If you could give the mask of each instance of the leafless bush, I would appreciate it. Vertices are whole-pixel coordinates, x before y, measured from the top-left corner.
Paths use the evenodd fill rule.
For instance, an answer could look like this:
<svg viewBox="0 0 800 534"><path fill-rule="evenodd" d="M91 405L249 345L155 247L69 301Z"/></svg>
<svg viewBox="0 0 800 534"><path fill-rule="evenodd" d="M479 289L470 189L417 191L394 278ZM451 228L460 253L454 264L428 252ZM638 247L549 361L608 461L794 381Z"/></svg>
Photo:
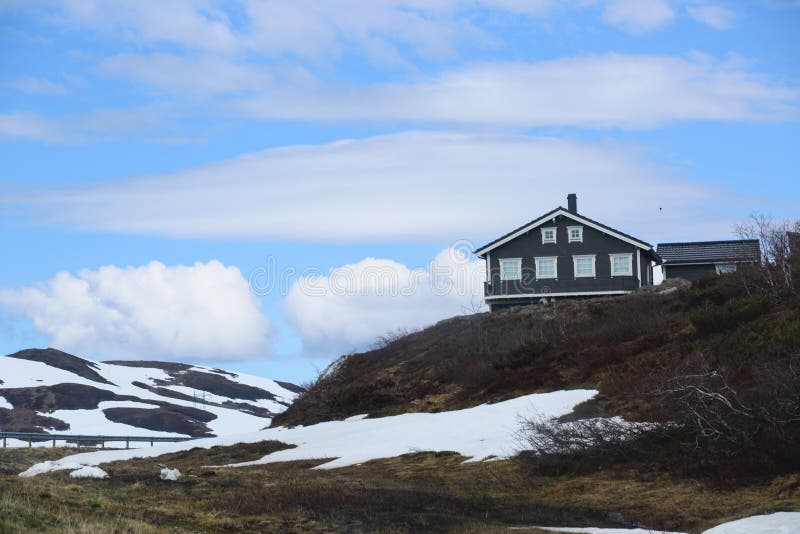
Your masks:
<svg viewBox="0 0 800 534"><path fill-rule="evenodd" d="M759 239L761 255L760 262L749 268L744 269L744 279L748 292L762 292L775 297L780 297L786 294L795 294L797 290L796 283L796 276L793 276L793 262L800 262L800 255L796 250L793 258L792 243L792 236L800 232L800 220L777 222L771 218L762 214L753 214L747 222L736 226L735 231L742 239ZM797 271L798 265L794 265L794 270Z"/></svg>
<svg viewBox="0 0 800 534"><path fill-rule="evenodd" d="M645 439L664 430L668 425L656 424L628 423L619 418L598 418L584 419L566 422L537 415L532 417L521 419L517 439L520 449L546 460L560 459L565 460L588 456L597 456L620 459L640 455L647 447Z"/></svg>
<svg viewBox="0 0 800 534"><path fill-rule="evenodd" d="M378 336L368 349L372 350L378 350L384 348L418 330L419 329L412 329L405 327L400 327L393 330L390 330L383 334Z"/></svg>
<svg viewBox="0 0 800 534"><path fill-rule="evenodd" d="M684 374L667 379L661 392L664 407L673 413L675 422L686 430L686 434L693 437L695 450L705 455L718 456L731 456L755 449L768 442L771 447L789 446L793 447L800 446L800 358L796 357L759 366L754 370L748 383L738 388L731 385L731 379L728 373L710 366L700 354L695 368Z"/></svg>

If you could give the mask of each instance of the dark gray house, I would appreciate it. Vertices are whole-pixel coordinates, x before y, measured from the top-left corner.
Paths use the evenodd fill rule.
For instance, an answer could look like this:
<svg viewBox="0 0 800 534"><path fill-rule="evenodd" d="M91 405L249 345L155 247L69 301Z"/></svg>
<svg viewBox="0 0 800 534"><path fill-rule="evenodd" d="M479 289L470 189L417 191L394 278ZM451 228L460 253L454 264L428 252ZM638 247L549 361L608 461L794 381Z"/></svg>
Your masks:
<svg viewBox="0 0 800 534"><path fill-rule="evenodd" d="M657 251L663 260L662 269L664 279L673 278L682 278L690 281L694 281L710 272L722 273L735 272L740 264L758 262L760 258L760 248L758 239L749 240L738 240L674 243L664 243L658 244Z"/></svg>
<svg viewBox="0 0 800 534"><path fill-rule="evenodd" d="M626 294L646 285L653 285L653 264L659 264L661 259L650 244L577 213L577 195L571 193L568 197L568 208L559 207L479 248L474 253L486 261L487 279L485 286L485 300L491 309L538 302L544 299L567 297L586 297Z"/></svg>

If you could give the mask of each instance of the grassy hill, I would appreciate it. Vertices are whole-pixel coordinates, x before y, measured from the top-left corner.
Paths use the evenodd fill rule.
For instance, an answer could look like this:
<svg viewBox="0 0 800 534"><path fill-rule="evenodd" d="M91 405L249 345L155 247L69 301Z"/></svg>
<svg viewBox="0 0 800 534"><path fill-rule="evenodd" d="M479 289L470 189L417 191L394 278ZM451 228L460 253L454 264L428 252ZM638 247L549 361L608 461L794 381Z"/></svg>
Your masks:
<svg viewBox="0 0 800 534"><path fill-rule="evenodd" d="M467 407L530 393L582 387L597 388L601 394L585 414L610 413L634 420L651 420L659 417L659 396L652 394L663 380L703 363L729 375L736 385L751 382L755 372L769 362L783 361L800 356L800 306L796 297L778 300L751 293L733 275L704 279L690 287L665 287L622 297L563 302L450 318L422 331L398 337L369 352L344 356L286 411L275 418L272 425L308 424L365 413L376 416L412 411L437 411Z"/></svg>

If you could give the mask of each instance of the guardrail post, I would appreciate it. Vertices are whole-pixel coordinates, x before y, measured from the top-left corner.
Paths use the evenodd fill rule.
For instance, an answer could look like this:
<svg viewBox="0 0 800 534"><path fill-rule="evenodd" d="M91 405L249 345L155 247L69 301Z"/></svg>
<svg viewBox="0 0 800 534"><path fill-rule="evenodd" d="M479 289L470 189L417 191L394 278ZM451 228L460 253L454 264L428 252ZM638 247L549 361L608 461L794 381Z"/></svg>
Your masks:
<svg viewBox="0 0 800 534"><path fill-rule="evenodd" d="M151 447L155 446L154 445L154 444L153 440L150 441Z"/></svg>
<svg viewBox="0 0 800 534"><path fill-rule="evenodd" d="M55 448L56 446L56 439L53 439L52 442L52 448Z"/></svg>
<svg viewBox="0 0 800 534"><path fill-rule="evenodd" d="M105 441L101 441L101 448L104 449L105 447Z"/></svg>
<svg viewBox="0 0 800 534"><path fill-rule="evenodd" d="M130 447L130 440L126 440L126 449L129 449Z"/></svg>
<svg viewBox="0 0 800 534"><path fill-rule="evenodd" d="M28 448L32 448L32 441L30 438L28 441Z"/></svg>
<svg viewBox="0 0 800 534"><path fill-rule="evenodd" d="M7 447L6 438L4 435L3 440L3 448L6 448Z"/></svg>

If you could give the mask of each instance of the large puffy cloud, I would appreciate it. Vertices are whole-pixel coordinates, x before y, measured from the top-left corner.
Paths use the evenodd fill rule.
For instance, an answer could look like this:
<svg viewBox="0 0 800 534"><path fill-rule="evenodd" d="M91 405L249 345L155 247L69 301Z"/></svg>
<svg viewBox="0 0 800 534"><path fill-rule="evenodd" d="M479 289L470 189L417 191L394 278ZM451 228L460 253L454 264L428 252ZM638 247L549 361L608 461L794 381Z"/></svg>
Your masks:
<svg viewBox="0 0 800 534"><path fill-rule="evenodd" d="M36 217L42 222L81 228L180 237L231 237L322 242L404 240L490 239L562 203L567 193L578 193L582 212L644 239L693 237L699 224L709 237L729 235L731 208L737 209L737 200L723 190L685 182L666 169L648 162L640 148L611 143L595 143L539 137L420 132L412 132L320 145L270 149L213 164L169 174L133 178L65 189L50 188L40 193L6 195L8 206Z"/></svg>
<svg viewBox="0 0 800 534"><path fill-rule="evenodd" d="M363 349L380 336L397 330L421 328L442 319L483 309L482 297L485 268L483 261L470 258L459 246L442 251L426 267L412 268L391 260L371 258L332 269L329 274L301 277L291 288L284 303L287 317L303 341L304 352L307 356L333 357L351 350Z"/></svg>
<svg viewBox="0 0 800 534"><path fill-rule="evenodd" d="M155 261L143 266L121 268L109 265L96 270L83 270L75 275L63 271L47 282L28 287L0 290L0 303L12 313L27 316L39 331L49 336L52 345L67 350L109 358L138 359L177 359L234 360L267 356L270 348L271 326L260 310L259 304L238 269L213 261L186 266L167 266Z"/></svg>

